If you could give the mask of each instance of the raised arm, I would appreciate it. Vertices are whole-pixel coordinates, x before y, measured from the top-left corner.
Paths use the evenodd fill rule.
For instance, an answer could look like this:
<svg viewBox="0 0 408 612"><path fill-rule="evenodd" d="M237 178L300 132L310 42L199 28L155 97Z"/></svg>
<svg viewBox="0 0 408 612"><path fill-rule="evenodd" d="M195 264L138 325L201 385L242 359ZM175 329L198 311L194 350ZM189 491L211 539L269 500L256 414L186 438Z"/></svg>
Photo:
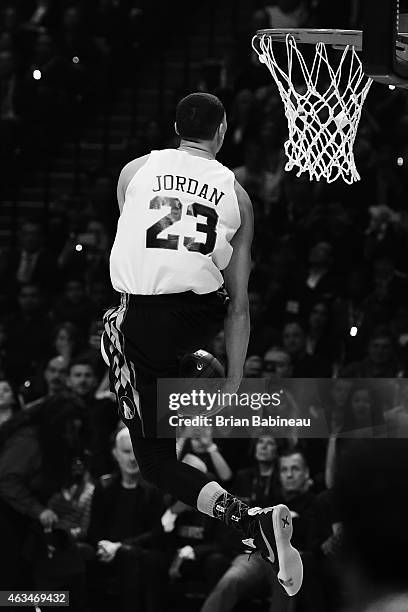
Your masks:
<svg viewBox="0 0 408 612"><path fill-rule="evenodd" d="M227 376L225 392L235 392L238 388L243 375L243 368L246 356L250 331L250 324L248 294L248 283L251 267L251 247L253 235L253 211L251 202L245 190L236 181L235 186L241 218L241 224L231 242L233 253L229 264L224 272L225 284L230 300L224 326L227 358Z"/></svg>

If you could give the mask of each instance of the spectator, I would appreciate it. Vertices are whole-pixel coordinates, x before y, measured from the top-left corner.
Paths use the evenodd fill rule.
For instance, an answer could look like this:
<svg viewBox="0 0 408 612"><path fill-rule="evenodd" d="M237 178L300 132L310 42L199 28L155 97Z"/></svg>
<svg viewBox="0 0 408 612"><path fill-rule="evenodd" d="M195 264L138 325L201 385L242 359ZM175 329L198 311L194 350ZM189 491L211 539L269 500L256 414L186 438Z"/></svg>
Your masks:
<svg viewBox="0 0 408 612"><path fill-rule="evenodd" d="M63 358L66 364L68 364L77 356L80 351L81 346L80 343L80 338L79 329L73 324L69 322L59 324L55 330L54 341L55 353Z"/></svg>
<svg viewBox="0 0 408 612"><path fill-rule="evenodd" d="M244 378L261 378L263 369L263 361L261 356L255 355L250 355L246 360L244 366Z"/></svg>
<svg viewBox="0 0 408 612"><path fill-rule="evenodd" d="M361 361L352 363L344 367L340 375L351 378L392 378L396 376L400 376L402 372L397 360L394 349L394 341L389 331L385 328L379 328L372 333L368 342L367 357Z"/></svg>
<svg viewBox="0 0 408 612"><path fill-rule="evenodd" d="M115 596L114 601L108 600L109 610L113 607L122 611L133 610L140 607L148 612L161 612L163 604L165 567L163 555L154 548L160 531L160 519L163 509L163 502L158 491L145 483L141 478L139 469L133 453L128 428L121 428L114 437L113 453L118 467L118 472L101 477L97 484L92 501L88 540L95 550L96 559L91 568L93 610L104 608L108 597Z"/></svg>
<svg viewBox="0 0 408 612"><path fill-rule="evenodd" d="M339 281L335 278L332 270L333 264L333 253L331 244L325 241L315 242L309 251L308 260L309 266L304 280L304 284L301 288L302 294L300 298L302 303L307 307L313 301L320 299L327 301L331 301L339 292Z"/></svg>
<svg viewBox="0 0 408 612"><path fill-rule="evenodd" d="M67 385L71 391L83 404L83 416L88 426L89 435L87 441L87 448L90 454L89 462L90 470L93 476L98 477L111 471L113 462L111 457L109 441L118 424L118 414L115 402L108 398L96 399L95 394L98 384L93 363L86 358L79 357L70 364Z"/></svg>
<svg viewBox="0 0 408 612"><path fill-rule="evenodd" d="M80 278L72 279L65 281L64 288L64 293L57 301L54 307L54 311L56 319L62 322L68 322L74 325L83 333L87 333L93 313L93 308L91 300L86 294L84 281Z"/></svg>
<svg viewBox="0 0 408 612"><path fill-rule="evenodd" d="M38 222L33 220L27 220L20 226L19 237L20 248L11 254L8 270L9 269L10 276L18 285L33 284L39 285L42 289L50 291L55 291L58 286L58 273L56 261L45 245L45 242L42 225Z"/></svg>
<svg viewBox="0 0 408 612"><path fill-rule="evenodd" d="M225 460L220 450L211 437L211 428L206 428L191 428L191 430L186 432L189 437L180 438L178 442L179 455L181 459L185 454L190 453L200 458L207 467L207 469L219 479L224 482L230 481L232 477L232 472L228 464Z"/></svg>
<svg viewBox="0 0 408 612"><path fill-rule="evenodd" d="M289 352L279 347L271 347L265 354L263 358L262 376L267 379L284 378L291 378L293 370L291 357Z"/></svg>
<svg viewBox="0 0 408 612"><path fill-rule="evenodd" d="M341 433L359 438L368 437L373 437L384 433L384 420L383 411L378 404L378 399L375 394L373 387L363 383L356 382L353 387L350 394L350 401L345 413L344 426Z"/></svg>
<svg viewBox="0 0 408 612"><path fill-rule="evenodd" d="M6 350L7 354L7 365L12 376L12 381L19 385L35 373L41 363L43 363L52 352L51 335L50 331L53 327L53 320L44 308L44 297L39 286L32 284L20 286L18 294L18 311L6 320L7 338Z"/></svg>
<svg viewBox="0 0 408 612"><path fill-rule="evenodd" d="M284 348L290 356L293 368L292 372L294 378L323 377L329 377L331 373L329 366L315 357L307 354L306 347L306 338L305 331L302 325L299 321L293 321L285 324L283 328L283 332L282 336Z"/></svg>
<svg viewBox="0 0 408 612"><path fill-rule="evenodd" d="M8 380L0 378L0 427L10 419L12 418L17 411L21 408L19 399L16 393Z"/></svg>
<svg viewBox="0 0 408 612"><path fill-rule="evenodd" d="M48 361L44 370L41 375L41 380L35 379L31 381L26 381L23 388L23 392L26 405L25 408L31 408L40 404L44 403L47 399L60 394L67 390L66 384L68 369L68 364L61 355L52 358Z"/></svg>
<svg viewBox="0 0 408 612"><path fill-rule="evenodd" d="M323 361L330 365L332 372L336 363L338 363L340 356L340 346L338 341L333 332L333 327L330 310L328 304L324 301L316 301L313 305L310 311L306 334L306 350L309 355L314 355Z"/></svg>
<svg viewBox="0 0 408 612"><path fill-rule="evenodd" d="M328 425L328 429L330 433L338 433L343 428L344 424L347 406L348 405L350 392L353 385L353 381L346 379L340 378L328 381L329 386L328 397L324 399L325 412Z"/></svg>
<svg viewBox="0 0 408 612"><path fill-rule="evenodd" d="M50 532L58 523L58 516L47 506L51 495L72 482L73 470L78 461L82 461L84 454L82 432L82 418L78 405L72 398L58 397L50 400L34 409L23 411L4 424L1 430L0 479L0 507L1 517L0 524L3 552L7 562L1 577L4 588L23 588L27 585L22 554L24 546L28 544L28 538L34 528L35 548L45 546L41 528Z"/></svg>

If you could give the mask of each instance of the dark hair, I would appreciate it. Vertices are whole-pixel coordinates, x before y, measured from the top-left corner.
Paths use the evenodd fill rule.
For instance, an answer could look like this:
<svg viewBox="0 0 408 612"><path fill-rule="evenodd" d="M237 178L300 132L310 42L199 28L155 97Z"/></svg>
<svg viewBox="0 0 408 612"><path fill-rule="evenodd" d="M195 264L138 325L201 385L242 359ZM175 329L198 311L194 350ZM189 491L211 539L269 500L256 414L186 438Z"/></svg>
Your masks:
<svg viewBox="0 0 408 612"><path fill-rule="evenodd" d="M91 368L95 376L96 376L96 372L95 363L86 355L82 356L80 355L74 359L69 365L69 372L71 372L73 367L80 365L83 366L87 366Z"/></svg>
<svg viewBox="0 0 408 612"><path fill-rule="evenodd" d="M367 426L375 427L383 424L384 422L383 411L381 410L380 399L378 393L369 380L357 379L353 382L353 386L350 391L344 414L344 431L351 431L359 427L360 424L356 422L356 419L353 410L352 404L354 395L360 391L365 391L368 393L370 401L370 421Z"/></svg>
<svg viewBox="0 0 408 612"><path fill-rule="evenodd" d="M309 466L308 461L304 452L302 449L295 446L294 448L287 448L280 453L279 452L278 460L285 457L290 457L294 455L298 455L301 456L304 466L309 470Z"/></svg>
<svg viewBox="0 0 408 612"><path fill-rule="evenodd" d="M216 96L206 93L193 93L183 98L178 104L176 110L176 122L177 130L181 138L193 140L211 140L215 135L217 128L221 123L225 113L225 109L222 103Z"/></svg>

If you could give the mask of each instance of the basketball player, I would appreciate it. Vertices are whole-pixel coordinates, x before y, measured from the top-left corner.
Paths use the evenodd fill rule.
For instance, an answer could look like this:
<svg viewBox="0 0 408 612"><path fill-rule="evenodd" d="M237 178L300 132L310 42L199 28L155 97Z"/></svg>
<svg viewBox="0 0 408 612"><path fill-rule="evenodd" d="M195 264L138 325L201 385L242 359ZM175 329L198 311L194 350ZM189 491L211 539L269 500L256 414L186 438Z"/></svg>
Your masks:
<svg viewBox="0 0 408 612"><path fill-rule="evenodd" d="M250 269L250 252L253 230L252 205L246 192L235 180L233 173L215 159L222 145L227 127L224 107L217 97L204 93L194 93L182 99L177 105L175 128L181 140L179 148L156 151L127 163L121 172L117 189L120 217L110 259L111 278L114 289L121 293L121 304L104 315L105 332L102 341L102 355L110 366L111 384L117 397L122 420L129 429L135 455L144 478L188 505L241 530L248 544L258 549L273 566L286 592L292 596L299 590L302 580L302 565L298 551L291 546L292 523L289 510L283 505L265 509L250 508L201 472L177 460L174 439L156 438L157 382L159 378L177 378L180 357L204 347L224 325L228 367L222 392L234 393L239 389L249 337L249 322L247 288ZM219 291L225 282L230 304L225 305L225 292Z"/></svg>

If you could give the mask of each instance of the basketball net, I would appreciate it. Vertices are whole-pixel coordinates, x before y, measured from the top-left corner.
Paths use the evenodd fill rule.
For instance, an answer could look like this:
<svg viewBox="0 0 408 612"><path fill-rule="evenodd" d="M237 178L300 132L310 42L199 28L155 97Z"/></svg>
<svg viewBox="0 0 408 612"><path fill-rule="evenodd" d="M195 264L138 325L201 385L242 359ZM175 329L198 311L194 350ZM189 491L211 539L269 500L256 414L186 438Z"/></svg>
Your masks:
<svg viewBox="0 0 408 612"><path fill-rule="evenodd" d="M321 42L316 43L314 58L309 68L294 38L290 34L286 34L286 47L287 71L279 66L273 49L273 39L271 35L264 34L253 39L252 44L261 62L266 64L276 83L285 109L285 114L288 121L289 137L284 146L288 160L285 166L287 171L297 168L297 176L308 171L310 180L319 180L322 176L329 184L341 176L348 185L360 179L354 160L353 147L363 104L373 80L364 75L362 64L354 46L348 44L342 51L337 68L331 66L325 43ZM295 84L292 80L295 72L302 80Z"/></svg>

